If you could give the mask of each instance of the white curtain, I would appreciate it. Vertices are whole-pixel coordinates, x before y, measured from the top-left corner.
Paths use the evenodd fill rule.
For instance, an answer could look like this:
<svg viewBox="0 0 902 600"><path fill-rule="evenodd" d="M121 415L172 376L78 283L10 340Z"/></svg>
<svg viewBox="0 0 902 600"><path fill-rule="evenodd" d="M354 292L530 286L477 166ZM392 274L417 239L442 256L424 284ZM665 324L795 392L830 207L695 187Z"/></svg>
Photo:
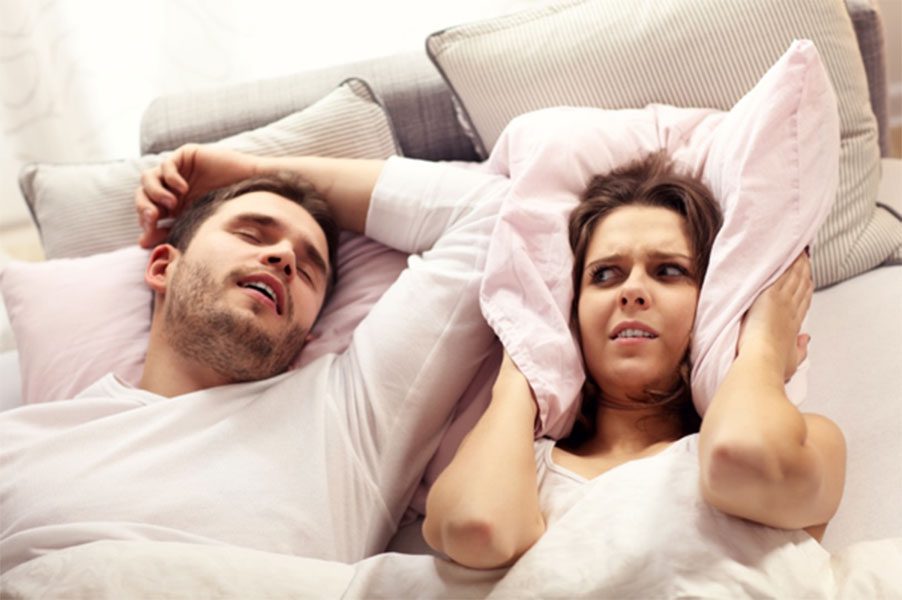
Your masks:
<svg viewBox="0 0 902 600"><path fill-rule="evenodd" d="M16 186L19 167L29 161L84 162L137 156L139 118L149 102L158 95L278 75L403 51L422 51L426 35L441 28L526 7L540 0L384 0L380 2L361 0L0 0L0 232L28 222L29 216Z"/></svg>

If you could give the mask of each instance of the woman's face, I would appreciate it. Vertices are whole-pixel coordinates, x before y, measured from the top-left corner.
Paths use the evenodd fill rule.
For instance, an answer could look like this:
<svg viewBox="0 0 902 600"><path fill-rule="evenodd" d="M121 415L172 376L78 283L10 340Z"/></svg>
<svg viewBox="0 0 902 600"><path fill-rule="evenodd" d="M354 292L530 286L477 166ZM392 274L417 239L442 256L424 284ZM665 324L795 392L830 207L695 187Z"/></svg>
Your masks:
<svg viewBox="0 0 902 600"><path fill-rule="evenodd" d="M607 396L622 401L641 395L648 389L663 391L670 390L678 378L678 367L688 347L698 298L698 288L692 271L694 258L682 215L663 207L626 206L613 210L597 225L588 244L581 281L581 294L578 304L578 319L584 356L589 372Z"/></svg>

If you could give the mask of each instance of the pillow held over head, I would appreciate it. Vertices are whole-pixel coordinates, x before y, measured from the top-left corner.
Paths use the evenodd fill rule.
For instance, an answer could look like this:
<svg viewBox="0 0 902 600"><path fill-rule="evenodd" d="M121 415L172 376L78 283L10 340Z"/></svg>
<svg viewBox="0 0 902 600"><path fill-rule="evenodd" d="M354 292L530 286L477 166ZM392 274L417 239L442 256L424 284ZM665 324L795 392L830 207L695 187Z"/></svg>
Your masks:
<svg viewBox="0 0 902 600"><path fill-rule="evenodd" d="M572 425L584 376L581 354L569 328L572 258L567 240L568 218L590 178L662 148L668 152L679 166L702 178L722 207L725 222L716 239L698 305L691 350L693 399L702 415L735 356L740 319L759 293L777 278L811 240L832 206L838 180L839 124L835 95L817 50L809 40L796 41L755 87L727 113L708 109L685 109L658 105L636 110L609 111L587 108L547 109L516 118L501 136L489 162L494 169L511 176L512 190L493 233L481 295L484 315L530 383L538 400L537 434L563 437Z"/></svg>

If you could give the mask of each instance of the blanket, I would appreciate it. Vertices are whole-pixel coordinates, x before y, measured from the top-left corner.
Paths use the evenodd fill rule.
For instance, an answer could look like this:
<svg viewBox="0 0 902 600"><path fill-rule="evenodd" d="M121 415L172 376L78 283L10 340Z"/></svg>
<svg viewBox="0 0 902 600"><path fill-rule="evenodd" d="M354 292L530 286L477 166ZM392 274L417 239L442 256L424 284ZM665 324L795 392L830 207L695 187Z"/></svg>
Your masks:
<svg viewBox="0 0 902 600"><path fill-rule="evenodd" d="M20 565L0 578L0 597L7 599L58 598L74 599L169 598L298 598L502 598L597 597L618 592L619 597L638 597L651 589L653 574L637 572L633 588L613 588L602 577L608 570L593 568L591 554L569 568L548 571L549 563L525 556L516 568L485 571L465 569L440 558L422 555L382 554L353 565L256 551L232 546L208 546L168 542L102 541L54 552ZM821 576L805 585L820 598L902 598L902 577L897 566L902 563L902 538L858 542L815 566ZM695 589L697 596L726 596L701 583ZM789 597L789 591L767 587L776 596ZM700 570L717 571L717 565L701 565ZM745 596L753 595L756 588L747 588Z"/></svg>

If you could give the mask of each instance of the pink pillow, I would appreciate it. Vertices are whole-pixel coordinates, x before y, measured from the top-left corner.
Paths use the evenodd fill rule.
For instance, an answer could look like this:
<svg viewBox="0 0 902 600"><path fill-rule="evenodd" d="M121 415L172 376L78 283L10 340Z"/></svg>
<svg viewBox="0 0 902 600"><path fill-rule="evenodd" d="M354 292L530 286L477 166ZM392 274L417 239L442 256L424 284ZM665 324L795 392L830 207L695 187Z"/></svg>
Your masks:
<svg viewBox="0 0 902 600"><path fill-rule="evenodd" d="M148 252L136 246L83 258L59 259L38 263L13 262L0 272L0 285L18 348L24 404L71 398L111 370L128 383L136 384L141 375L150 327L151 295L143 280ZM320 337L307 345L292 368L299 367L328 352L340 352L348 346L355 327L406 266L407 255L363 237L343 232L338 255L339 281L315 328Z"/></svg>
<svg viewBox="0 0 902 600"><path fill-rule="evenodd" d="M827 74L811 41L796 41L750 92L728 112L654 105L644 109L611 111L588 108L552 108L518 117L505 129L490 158L490 168L510 176L513 185L492 238L481 295L483 313L536 392L539 408L537 434L561 437L569 431L579 404L577 400L584 377L579 349L567 326L572 292L571 276L572 260L566 238L568 216L591 176L663 148L684 168L702 177L722 206L725 222L713 248L707 279L700 296L691 352L694 366L692 384L696 407L702 415L735 355L740 318L763 288L770 284L811 241L833 202L838 180L839 124L836 100Z"/></svg>
<svg viewBox="0 0 902 600"><path fill-rule="evenodd" d="M52 260L38 263L10 262L0 273L0 285L17 345L22 385L22 402L29 403L69 399L111 370L125 380L134 383L140 378L149 335L151 295L144 282L144 272L149 253L137 246L84 258Z"/></svg>

